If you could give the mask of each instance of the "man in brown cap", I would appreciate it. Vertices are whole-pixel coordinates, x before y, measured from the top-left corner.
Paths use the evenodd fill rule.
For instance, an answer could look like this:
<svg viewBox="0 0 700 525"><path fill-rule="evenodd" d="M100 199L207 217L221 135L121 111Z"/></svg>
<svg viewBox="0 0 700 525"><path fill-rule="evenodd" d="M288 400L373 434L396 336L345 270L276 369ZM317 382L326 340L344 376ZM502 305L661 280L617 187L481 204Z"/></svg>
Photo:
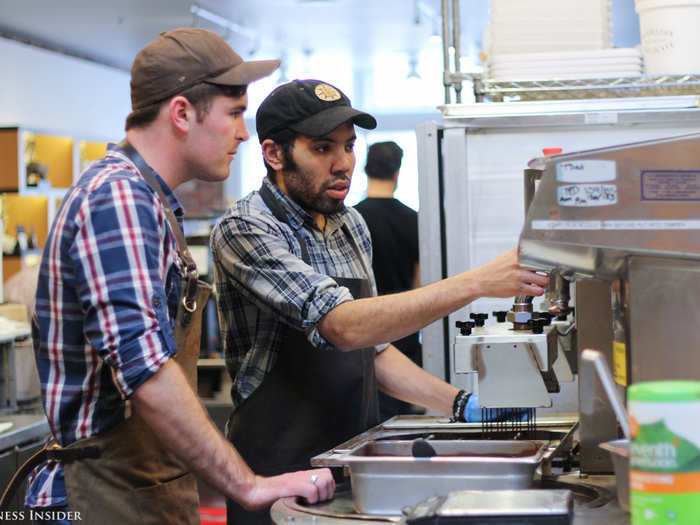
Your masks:
<svg viewBox="0 0 700 525"><path fill-rule="evenodd" d="M198 524L200 520L195 474L247 508L262 509L281 497L298 495L313 503L331 497L335 485L327 468L266 478L255 475L209 419L195 393L196 364L199 353L201 312L211 290L197 279L197 271L182 233L183 210L172 190L188 180L223 181L229 174L229 165L240 144L250 138L242 116L247 107L246 85L273 72L280 61L244 62L220 36L204 29L184 28L165 32L138 52L131 71L132 112L126 120L126 139L119 144L110 144L105 157L92 164L65 196L46 243L38 284L34 340L45 410L54 441L37 462L25 501L39 522Z"/></svg>

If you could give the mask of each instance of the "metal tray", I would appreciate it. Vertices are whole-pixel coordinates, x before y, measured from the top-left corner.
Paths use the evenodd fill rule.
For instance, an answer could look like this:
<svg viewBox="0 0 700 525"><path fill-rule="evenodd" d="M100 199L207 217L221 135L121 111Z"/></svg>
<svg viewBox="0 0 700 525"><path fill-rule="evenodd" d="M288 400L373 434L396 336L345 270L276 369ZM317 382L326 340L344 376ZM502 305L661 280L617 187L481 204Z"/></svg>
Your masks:
<svg viewBox="0 0 700 525"><path fill-rule="evenodd" d="M347 454L355 450L360 446L370 441L391 440L411 441L420 438L430 441L457 440L488 440L519 441L526 440L549 441L553 448L570 442L578 423L568 423L564 425L548 428L539 427L533 431L503 431L483 433L480 426L466 426L472 424L460 424L436 426L427 425L422 427L388 427L384 424L372 428L334 447L330 450L313 457L311 461L311 466L344 466Z"/></svg>
<svg viewBox="0 0 700 525"><path fill-rule="evenodd" d="M399 515L404 507L413 505L425 498L461 490L486 490L530 488L537 466L548 461L563 443L570 442L577 421L558 421L549 428L539 428L527 431L504 431L484 433L479 424L451 424L441 418L423 416L416 420L394 418L357 436L310 460L313 466L344 466L350 476L354 507L358 513L372 515ZM413 457L411 449L415 439L425 439L438 454L430 458Z"/></svg>
<svg viewBox="0 0 700 525"><path fill-rule="evenodd" d="M545 441L454 440L430 441L436 453L432 458L413 458L411 451L413 441L400 441L384 440L367 442L346 455L344 461L349 469L355 509L358 513L392 515L400 514L403 508L414 504L426 498L460 490L524 489L532 485L534 473L549 444Z"/></svg>

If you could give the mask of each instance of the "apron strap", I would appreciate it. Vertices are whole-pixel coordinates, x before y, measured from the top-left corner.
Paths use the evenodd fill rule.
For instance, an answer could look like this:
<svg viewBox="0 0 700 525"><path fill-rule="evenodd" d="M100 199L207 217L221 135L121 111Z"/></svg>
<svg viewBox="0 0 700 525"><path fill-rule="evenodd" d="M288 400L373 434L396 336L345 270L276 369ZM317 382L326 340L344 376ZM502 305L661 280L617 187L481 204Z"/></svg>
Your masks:
<svg viewBox="0 0 700 525"><path fill-rule="evenodd" d="M125 138L117 145L130 159L135 165L145 180L156 193L164 208L166 216L177 242L178 253L186 268L186 285L182 305L186 311L182 321L187 324L191 315L197 308L196 298L198 274L196 264L190 252L183 232L169 204L166 196L152 169L134 147Z"/></svg>
<svg viewBox="0 0 700 525"><path fill-rule="evenodd" d="M275 217L281 222L290 226L288 218L278 201L270 189L263 183L259 191L262 199ZM297 230L293 228L293 233L299 244L302 254L302 259L306 264L311 265L310 257L307 248L306 243Z"/></svg>
<svg viewBox="0 0 700 525"><path fill-rule="evenodd" d="M34 454L24 463L20 467L15 473L0 498L0 512L8 510L11 502L14 498L18 490L34 469L41 464L47 461L58 461L67 462L89 458L98 458L101 452L99 446L88 446L64 449L54 443L45 446Z"/></svg>

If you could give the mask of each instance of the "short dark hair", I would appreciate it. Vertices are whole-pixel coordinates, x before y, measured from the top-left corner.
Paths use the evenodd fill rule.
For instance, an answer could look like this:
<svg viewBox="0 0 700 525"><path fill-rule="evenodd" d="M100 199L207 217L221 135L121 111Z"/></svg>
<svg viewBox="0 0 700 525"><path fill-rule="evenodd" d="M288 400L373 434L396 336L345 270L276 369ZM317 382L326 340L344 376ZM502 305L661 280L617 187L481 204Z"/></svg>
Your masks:
<svg viewBox="0 0 700 525"><path fill-rule="evenodd" d="M296 165L292 158L292 152L296 138L298 134L290 129L284 129L275 133L268 138L279 145L282 151L284 159L283 169L286 170L291 171L296 169ZM263 157L264 164L267 170L267 174L272 180L276 182L276 172L267 162Z"/></svg>
<svg viewBox="0 0 700 525"><path fill-rule="evenodd" d="M369 147L366 160L365 171L370 178L387 180L392 178L395 173L400 169L403 154L403 150L393 141L374 143Z"/></svg>
<svg viewBox="0 0 700 525"><path fill-rule="evenodd" d="M174 96L181 95L185 97L195 108L198 121L203 121L210 109L213 98L220 95L237 98L241 97L247 92L247 85L233 86L225 86L202 82L182 92L167 98L131 112L126 119L125 131L132 128L145 127L152 123L157 117L163 105Z"/></svg>

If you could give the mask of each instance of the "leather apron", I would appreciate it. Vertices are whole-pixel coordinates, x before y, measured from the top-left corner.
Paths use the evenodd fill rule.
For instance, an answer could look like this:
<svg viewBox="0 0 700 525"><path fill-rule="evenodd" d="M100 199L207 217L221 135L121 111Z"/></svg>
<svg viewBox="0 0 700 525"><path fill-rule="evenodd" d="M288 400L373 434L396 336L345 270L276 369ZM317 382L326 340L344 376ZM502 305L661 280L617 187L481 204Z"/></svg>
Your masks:
<svg viewBox="0 0 700 525"><path fill-rule="evenodd" d="M374 366L375 350L371 348L349 351L325 351L314 348L308 341L304 332L288 327L283 337L282 349L273 368L265 377L261 385L235 409L229 418L227 435L241 455L256 474L270 476L310 468L310 458L335 446L379 423L376 376ZM270 523L269 511L248 512L230 499L227 503L227 524ZM341 286L347 287L355 299L372 296L370 278L347 278L330 276ZM264 185L259 192L264 202L279 221L289 223L285 213L270 190ZM304 262L312 264L304 240L296 230L295 235L300 245ZM342 226L343 232L348 238L360 262L364 260L347 226ZM366 265L362 262L365 274L369 275Z"/></svg>
<svg viewBox="0 0 700 525"><path fill-rule="evenodd" d="M100 450L99 457L64 462L64 468L69 510L81 512L82 524L118 524L161 525L165 524L200 525L199 500L196 479L176 457L166 449L162 442L138 414L134 413L129 418L104 432L68 445L65 450L96 445ZM192 388L196 392L197 362L199 355L202 312L211 292L211 286L198 280L196 266L188 250L184 235L152 170L128 142L124 141L118 145L134 162L144 178L158 195L166 210L167 217L177 241L179 255L186 267L187 274L183 280L174 330L177 352L173 358L182 368Z"/></svg>

